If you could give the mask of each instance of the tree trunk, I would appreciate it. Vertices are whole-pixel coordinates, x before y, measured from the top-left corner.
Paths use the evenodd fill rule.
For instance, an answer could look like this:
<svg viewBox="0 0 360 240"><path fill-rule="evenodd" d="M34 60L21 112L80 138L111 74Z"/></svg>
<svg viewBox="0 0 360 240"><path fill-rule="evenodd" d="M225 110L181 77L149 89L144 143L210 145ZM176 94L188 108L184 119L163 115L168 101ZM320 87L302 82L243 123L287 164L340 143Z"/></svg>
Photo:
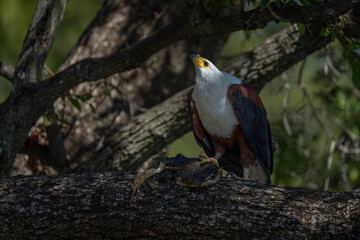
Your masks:
<svg viewBox="0 0 360 240"><path fill-rule="evenodd" d="M34 176L0 177L0 239L100 239L125 238L136 239L140 238L153 239L284 239L358 239L360 235L360 191L352 191L340 193L311 191L303 189L264 184L236 179L223 179L213 186L206 188L190 188L177 185L171 176L160 180L155 189L146 184L140 188L134 199L132 207L130 203L134 173L106 173L104 174L87 174L50 177Z"/></svg>

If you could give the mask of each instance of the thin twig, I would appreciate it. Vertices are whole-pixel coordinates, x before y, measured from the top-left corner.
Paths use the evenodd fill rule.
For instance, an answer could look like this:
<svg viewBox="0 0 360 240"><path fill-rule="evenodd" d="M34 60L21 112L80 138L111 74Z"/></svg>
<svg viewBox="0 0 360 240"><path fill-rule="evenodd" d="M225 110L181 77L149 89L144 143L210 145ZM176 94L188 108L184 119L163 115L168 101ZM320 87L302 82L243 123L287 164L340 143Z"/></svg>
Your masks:
<svg viewBox="0 0 360 240"><path fill-rule="evenodd" d="M332 141L330 145L329 156L328 155L327 170L327 174L324 185L324 191L328 191L329 187L330 177L331 173L331 169L333 158L333 156L336 144L336 141Z"/></svg>
<svg viewBox="0 0 360 240"><path fill-rule="evenodd" d="M322 114L329 119L331 119L345 132L352 141L359 141L359 137L354 134L337 116L332 114L330 114L326 111L324 110L323 109Z"/></svg>
<svg viewBox="0 0 360 240"><path fill-rule="evenodd" d="M330 57L326 55L325 57L325 61L326 63L337 77L345 79L346 83L348 83L354 95L359 99L360 99L360 90L354 86L354 85L351 80L350 80L346 74L340 72L332 63ZM339 85L334 82L335 81L331 81L334 83L338 86Z"/></svg>
<svg viewBox="0 0 360 240"><path fill-rule="evenodd" d="M1 62L0 63L0 76L2 76L6 79L10 81L12 83L13 81L15 69L12 65Z"/></svg>
<svg viewBox="0 0 360 240"><path fill-rule="evenodd" d="M303 72L306 62L306 58L305 58L302 63L300 67L300 69L298 75L298 84L300 85L302 84L302 80Z"/></svg>
<svg viewBox="0 0 360 240"><path fill-rule="evenodd" d="M310 159L310 150L305 148L305 144L304 140L302 136L300 136L299 138L298 136L297 142L301 147L306 158ZM300 67L300 69L298 75L298 79L297 81L300 86L302 83L302 79L303 73L305 66L306 62L306 58L305 58L302 63Z"/></svg>
<svg viewBox="0 0 360 240"><path fill-rule="evenodd" d="M282 80L283 78L284 83L284 87L285 91L283 99L283 109L282 118L284 127L286 131L289 136L292 136L293 133L288 120L287 112L289 105L290 86L287 75L284 71L281 75Z"/></svg>
<svg viewBox="0 0 360 240"><path fill-rule="evenodd" d="M67 130L63 135L63 140L66 140L67 138L70 134L74 126L77 119L75 118L77 117L74 117L71 123L69 128Z"/></svg>
<svg viewBox="0 0 360 240"><path fill-rule="evenodd" d="M352 190L352 188L346 173L344 165L346 158L347 154L345 152L341 152L341 157L339 162L339 166L341 173L342 178L346 189L348 190ZM344 145L347 147L348 146L348 142L346 141Z"/></svg>
<svg viewBox="0 0 360 240"><path fill-rule="evenodd" d="M47 65L46 63L44 67L45 72L50 74L52 76L56 75L55 74Z"/></svg>
<svg viewBox="0 0 360 240"><path fill-rule="evenodd" d="M332 133L330 132L321 120L318 115L313 104L310 96L308 92L305 87L305 84L301 82L300 87L302 89L303 93L306 98L308 102L308 104L311 109L312 114L320 126L329 138L333 140L336 140Z"/></svg>
<svg viewBox="0 0 360 240"><path fill-rule="evenodd" d="M347 147L341 144L333 135L330 131L321 120L318 115L313 104L310 96L303 83L300 86L303 91L304 94L308 101L308 103L311 109L312 114L319 125L323 130L326 134L331 140L336 142L336 145L338 149L346 153L350 153L359 154L360 152L360 148L354 148L350 149Z"/></svg>
<svg viewBox="0 0 360 240"><path fill-rule="evenodd" d="M303 83L300 86L303 91L304 94L308 101L308 103L311 109L312 114L319 125L323 130L326 134L331 140L336 142L336 146L342 151L346 152L347 153L356 153L356 154L360 153L360 149L350 149L342 145L333 135L330 131L321 120L318 115L313 104L310 96Z"/></svg>
<svg viewBox="0 0 360 240"><path fill-rule="evenodd" d="M111 88L113 89L119 94L123 101L125 101L127 103L129 112L130 120L133 121L134 117L135 113L134 115L134 108L131 102L127 96L127 94L121 90L116 86L114 84L110 83Z"/></svg>
<svg viewBox="0 0 360 240"><path fill-rule="evenodd" d="M276 13L274 11L271 6L273 4L269 4L267 9L268 9L270 13L274 18L276 21L281 22L286 22L290 23L291 21L292 20L283 18Z"/></svg>

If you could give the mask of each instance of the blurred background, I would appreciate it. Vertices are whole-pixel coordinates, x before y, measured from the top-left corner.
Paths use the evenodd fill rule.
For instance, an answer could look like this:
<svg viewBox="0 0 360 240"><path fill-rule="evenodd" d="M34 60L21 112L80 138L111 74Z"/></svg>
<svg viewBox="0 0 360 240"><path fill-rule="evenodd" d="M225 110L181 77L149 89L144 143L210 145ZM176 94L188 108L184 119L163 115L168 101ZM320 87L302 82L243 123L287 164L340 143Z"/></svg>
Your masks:
<svg viewBox="0 0 360 240"><path fill-rule="evenodd" d="M299 63L267 84L260 93L263 102L268 113L271 125L273 138L277 149L274 155L275 166L272 178L274 184L285 185L320 190L342 191L359 188L360 184L360 148L359 144L360 92L352 78L352 74L345 48L336 40L325 48L307 57L305 61ZM36 5L37 0L1 0L0 5L0 60L11 65L15 66L19 53ZM71 49L101 7L103 1L99 0L73 1L68 3L63 20L57 32L54 44L47 61L47 66L55 72L63 62ZM289 25L271 23L266 28L250 32L239 31L231 34L222 48L218 59L209 59L221 69L233 58L262 43L266 38ZM198 147L191 132L180 138L167 147L167 155L172 156L181 153L188 157L197 157L202 150ZM10 92L11 84L5 79L0 76L0 102L4 101Z"/></svg>

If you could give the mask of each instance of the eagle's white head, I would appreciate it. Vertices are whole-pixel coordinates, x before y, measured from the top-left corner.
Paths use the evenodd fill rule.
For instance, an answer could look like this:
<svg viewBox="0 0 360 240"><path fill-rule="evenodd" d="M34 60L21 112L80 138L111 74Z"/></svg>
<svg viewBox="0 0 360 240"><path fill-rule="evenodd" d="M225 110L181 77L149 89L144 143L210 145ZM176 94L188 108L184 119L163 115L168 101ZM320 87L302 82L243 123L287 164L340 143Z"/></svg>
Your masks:
<svg viewBox="0 0 360 240"><path fill-rule="evenodd" d="M198 54L189 54L189 58L191 59L194 64L196 71L196 76L195 80L197 84L204 84L208 86L212 86L214 87L216 86L224 89L224 91L227 91L227 88L232 84L241 84L242 82L241 80L235 77L228 73L221 71L211 62L209 60L202 57Z"/></svg>
<svg viewBox="0 0 360 240"><path fill-rule="evenodd" d="M193 61L196 71L196 79L195 77L196 82L203 81L205 81L204 80L209 82L219 80L223 78L224 78L223 74L213 63L197 54L189 54L190 59Z"/></svg>

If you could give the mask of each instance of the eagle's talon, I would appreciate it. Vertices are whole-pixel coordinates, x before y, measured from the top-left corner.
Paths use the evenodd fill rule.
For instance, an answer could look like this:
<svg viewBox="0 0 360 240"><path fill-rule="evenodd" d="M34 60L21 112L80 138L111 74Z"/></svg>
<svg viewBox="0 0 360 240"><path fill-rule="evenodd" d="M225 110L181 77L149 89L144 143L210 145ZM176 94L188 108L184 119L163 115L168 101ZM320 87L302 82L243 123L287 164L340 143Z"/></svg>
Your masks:
<svg viewBox="0 0 360 240"><path fill-rule="evenodd" d="M232 178L241 179L241 177L239 177L236 173L232 172L226 172L225 178Z"/></svg>
<svg viewBox="0 0 360 240"><path fill-rule="evenodd" d="M200 184L200 187L206 187L211 186L217 183L221 178L222 169L220 168L218 168L216 173L215 174L214 179L208 179L212 176L210 176L204 181Z"/></svg>
<svg viewBox="0 0 360 240"><path fill-rule="evenodd" d="M220 166L217 159L213 158L206 158L202 160L201 165L203 166L207 164L213 164L217 166L219 168Z"/></svg>
<svg viewBox="0 0 360 240"><path fill-rule="evenodd" d="M158 157L157 156L156 160L161 160L158 168L153 168L147 169L143 172L138 173L134 179L133 189L133 193L130 202L130 206L131 206L135 196L135 194L141 186L141 185L145 184L149 185L152 189L156 189L158 186L159 180L169 177L175 177L177 184L184 186L191 187L203 187L212 185L219 181L221 173L221 169L217 160L212 158L207 158L200 161L196 158L187 158L182 155L178 155L174 158Z"/></svg>
<svg viewBox="0 0 360 240"><path fill-rule="evenodd" d="M208 157L206 154L201 152L199 155L199 159L202 160L209 158Z"/></svg>
<svg viewBox="0 0 360 240"><path fill-rule="evenodd" d="M233 178L233 177L235 173L233 172L227 172L225 176L225 178Z"/></svg>

